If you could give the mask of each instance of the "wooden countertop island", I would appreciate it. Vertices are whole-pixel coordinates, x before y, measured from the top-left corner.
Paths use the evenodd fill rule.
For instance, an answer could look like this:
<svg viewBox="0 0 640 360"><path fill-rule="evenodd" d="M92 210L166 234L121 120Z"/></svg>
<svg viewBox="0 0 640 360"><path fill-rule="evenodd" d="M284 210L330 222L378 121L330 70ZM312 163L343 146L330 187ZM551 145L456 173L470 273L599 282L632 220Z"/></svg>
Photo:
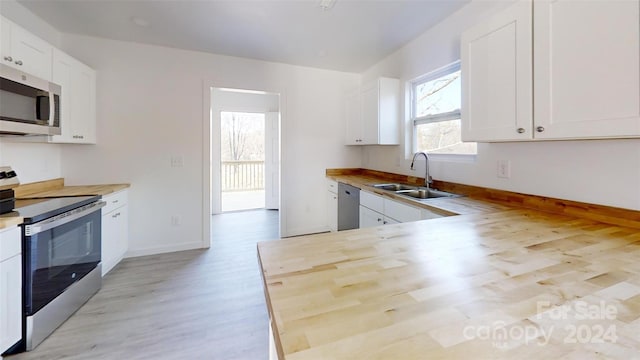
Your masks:
<svg viewBox="0 0 640 360"><path fill-rule="evenodd" d="M259 243L258 250L276 350L280 359L359 359L522 358L535 359L564 358L614 358L627 359L640 357L640 233L638 229L523 208L512 208L491 212L462 215L379 227L307 236Z"/></svg>

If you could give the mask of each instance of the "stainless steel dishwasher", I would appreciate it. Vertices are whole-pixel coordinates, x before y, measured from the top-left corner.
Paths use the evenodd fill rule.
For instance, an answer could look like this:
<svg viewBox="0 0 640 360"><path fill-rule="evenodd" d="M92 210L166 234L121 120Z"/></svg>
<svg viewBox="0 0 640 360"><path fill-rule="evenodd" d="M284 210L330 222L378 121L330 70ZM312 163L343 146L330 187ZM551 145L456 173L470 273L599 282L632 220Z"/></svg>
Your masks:
<svg viewBox="0 0 640 360"><path fill-rule="evenodd" d="M355 229L359 228L359 195L360 189L343 183L338 183L338 231L344 230Z"/></svg>

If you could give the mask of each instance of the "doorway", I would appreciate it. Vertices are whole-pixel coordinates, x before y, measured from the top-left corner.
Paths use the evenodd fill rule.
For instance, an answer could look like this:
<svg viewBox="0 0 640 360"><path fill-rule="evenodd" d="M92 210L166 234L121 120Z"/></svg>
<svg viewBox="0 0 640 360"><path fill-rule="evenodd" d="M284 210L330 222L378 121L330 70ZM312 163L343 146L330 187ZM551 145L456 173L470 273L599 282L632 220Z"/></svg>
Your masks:
<svg viewBox="0 0 640 360"><path fill-rule="evenodd" d="M237 89L211 88L211 95L211 195L212 215L228 212L258 209L267 209L278 210L280 206L280 127L279 95L265 92Z"/></svg>
<svg viewBox="0 0 640 360"><path fill-rule="evenodd" d="M220 170L221 178L221 212L227 212L265 208L265 113L228 112L223 110L220 115L221 121L221 166Z"/></svg>

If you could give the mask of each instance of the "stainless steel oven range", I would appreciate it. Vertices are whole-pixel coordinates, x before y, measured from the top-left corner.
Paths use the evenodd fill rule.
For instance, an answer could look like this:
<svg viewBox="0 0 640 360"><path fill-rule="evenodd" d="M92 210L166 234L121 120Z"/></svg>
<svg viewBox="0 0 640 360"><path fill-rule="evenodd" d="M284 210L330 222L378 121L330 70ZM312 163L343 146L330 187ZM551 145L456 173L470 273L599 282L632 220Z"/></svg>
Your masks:
<svg viewBox="0 0 640 360"><path fill-rule="evenodd" d="M97 196L74 197L28 200L17 200L15 211L24 217L23 232L23 278L24 320L23 349L28 351L33 349L47 337L101 288L101 208L106 204Z"/></svg>

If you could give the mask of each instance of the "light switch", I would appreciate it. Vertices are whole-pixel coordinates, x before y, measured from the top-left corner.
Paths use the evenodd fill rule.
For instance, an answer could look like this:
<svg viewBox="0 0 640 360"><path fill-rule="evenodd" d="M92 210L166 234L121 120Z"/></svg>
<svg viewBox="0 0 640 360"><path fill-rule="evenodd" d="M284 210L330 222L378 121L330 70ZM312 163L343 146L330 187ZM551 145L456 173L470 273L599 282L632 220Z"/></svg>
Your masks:
<svg viewBox="0 0 640 360"><path fill-rule="evenodd" d="M175 155L171 157L171 167L183 167L183 157L180 155Z"/></svg>

